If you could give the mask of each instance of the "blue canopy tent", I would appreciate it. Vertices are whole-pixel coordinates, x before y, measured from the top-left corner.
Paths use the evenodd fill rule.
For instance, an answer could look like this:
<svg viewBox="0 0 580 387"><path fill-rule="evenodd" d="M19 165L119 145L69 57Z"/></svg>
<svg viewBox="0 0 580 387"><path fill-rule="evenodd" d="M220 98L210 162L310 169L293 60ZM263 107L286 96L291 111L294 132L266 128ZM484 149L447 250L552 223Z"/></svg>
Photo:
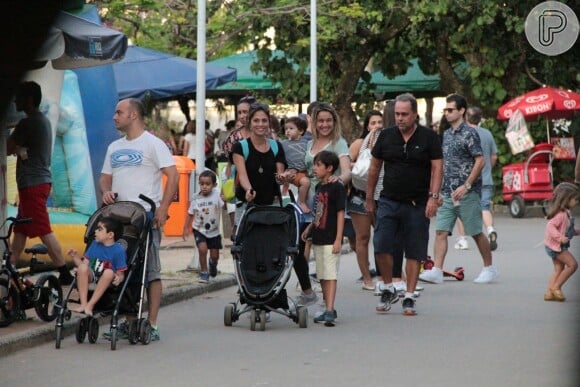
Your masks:
<svg viewBox="0 0 580 387"><path fill-rule="evenodd" d="M182 96L195 94L197 81L197 61L157 51L136 46L129 46L126 51L125 58L112 66L116 82L119 99L132 97L141 99L148 98L155 100L163 100L174 99ZM236 69L206 64L206 89L214 89L222 84L236 80L237 73Z"/></svg>

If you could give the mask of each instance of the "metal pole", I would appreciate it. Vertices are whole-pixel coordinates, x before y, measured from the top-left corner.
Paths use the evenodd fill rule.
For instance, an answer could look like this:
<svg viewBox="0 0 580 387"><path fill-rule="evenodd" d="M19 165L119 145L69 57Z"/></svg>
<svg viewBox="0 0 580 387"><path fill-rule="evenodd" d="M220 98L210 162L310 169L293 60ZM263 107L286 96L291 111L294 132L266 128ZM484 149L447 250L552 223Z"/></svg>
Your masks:
<svg viewBox="0 0 580 387"><path fill-rule="evenodd" d="M206 90L205 86L206 70L206 54L205 50L206 42L206 0L198 0L197 4L198 10L198 14L197 21L198 25L197 34L197 73L196 96L196 127L195 170L191 172L189 188L190 198L197 190L197 177L205 168L205 102Z"/></svg>
<svg viewBox="0 0 580 387"><path fill-rule="evenodd" d="M310 102L317 101L317 4L316 0L311 0L311 38L310 45L311 49L310 52Z"/></svg>
<svg viewBox="0 0 580 387"><path fill-rule="evenodd" d="M196 97L196 171L200 172L204 170L205 160L205 104L206 90L205 86L206 72L206 54L205 50L206 42L206 0L198 0L198 11L197 58L197 74Z"/></svg>

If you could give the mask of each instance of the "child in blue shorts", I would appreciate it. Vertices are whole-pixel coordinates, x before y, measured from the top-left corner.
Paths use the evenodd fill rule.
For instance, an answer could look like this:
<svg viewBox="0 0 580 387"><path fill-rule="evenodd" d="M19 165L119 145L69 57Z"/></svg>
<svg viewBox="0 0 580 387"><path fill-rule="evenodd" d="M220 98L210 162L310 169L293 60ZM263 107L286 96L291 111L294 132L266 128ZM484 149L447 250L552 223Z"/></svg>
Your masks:
<svg viewBox="0 0 580 387"><path fill-rule="evenodd" d="M103 217L97 222L97 226L95 230L95 238L83 256L80 256L76 250L72 249L68 250L68 255L73 259L77 268L76 278L80 301L80 305L76 308L71 308L72 311L92 316L94 307L110 285L119 286L124 279L124 273L127 269L126 258L126 251L117 241L122 235L123 231L123 227L121 223L115 219L108 217ZM97 283L90 300L88 298L89 283Z"/></svg>

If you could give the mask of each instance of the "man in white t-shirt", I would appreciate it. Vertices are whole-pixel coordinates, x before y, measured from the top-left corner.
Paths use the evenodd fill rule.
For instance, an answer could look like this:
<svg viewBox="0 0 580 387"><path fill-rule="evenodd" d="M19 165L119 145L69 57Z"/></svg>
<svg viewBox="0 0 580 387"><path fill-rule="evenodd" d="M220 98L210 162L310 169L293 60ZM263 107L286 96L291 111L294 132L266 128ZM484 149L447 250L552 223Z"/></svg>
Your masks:
<svg viewBox="0 0 580 387"><path fill-rule="evenodd" d="M162 295L161 270L159 256L159 246L161 238L161 229L168 218L168 208L177 191L179 175L172 156L164 142L148 132L145 128L144 120L145 110L140 100L131 98L120 101L117 105L113 118L116 128L126 135L109 145L105 158L100 179L100 185L103 203L112 205L116 200L137 202L143 205L146 210L150 211L150 205L139 198L140 193L155 201L156 207L152 222L151 239L147 260L147 277L148 319L152 326L151 337L152 341L159 340L159 334L157 326L157 319ZM164 192L162 188L162 174L167 178ZM119 328L119 332L123 334L123 329Z"/></svg>

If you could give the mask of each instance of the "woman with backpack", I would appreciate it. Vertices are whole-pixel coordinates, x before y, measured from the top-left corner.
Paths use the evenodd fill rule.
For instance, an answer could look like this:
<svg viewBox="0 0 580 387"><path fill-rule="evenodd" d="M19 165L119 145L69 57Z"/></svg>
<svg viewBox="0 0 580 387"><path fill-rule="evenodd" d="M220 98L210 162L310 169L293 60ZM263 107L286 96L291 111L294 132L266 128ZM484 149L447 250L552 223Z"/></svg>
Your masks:
<svg viewBox="0 0 580 387"><path fill-rule="evenodd" d="M240 213L240 216L249 201L259 205L269 205L279 200L280 190L279 186L282 182L278 181L278 174L282 174L286 167L286 160L282 145L277 141L269 139L270 125L270 117L268 105L256 103L251 105L247 120L247 125L251 134L248 138L235 143L232 149L233 160L236 170L238 184L236 186L236 198L243 203ZM240 221L237 215L235 224Z"/></svg>

